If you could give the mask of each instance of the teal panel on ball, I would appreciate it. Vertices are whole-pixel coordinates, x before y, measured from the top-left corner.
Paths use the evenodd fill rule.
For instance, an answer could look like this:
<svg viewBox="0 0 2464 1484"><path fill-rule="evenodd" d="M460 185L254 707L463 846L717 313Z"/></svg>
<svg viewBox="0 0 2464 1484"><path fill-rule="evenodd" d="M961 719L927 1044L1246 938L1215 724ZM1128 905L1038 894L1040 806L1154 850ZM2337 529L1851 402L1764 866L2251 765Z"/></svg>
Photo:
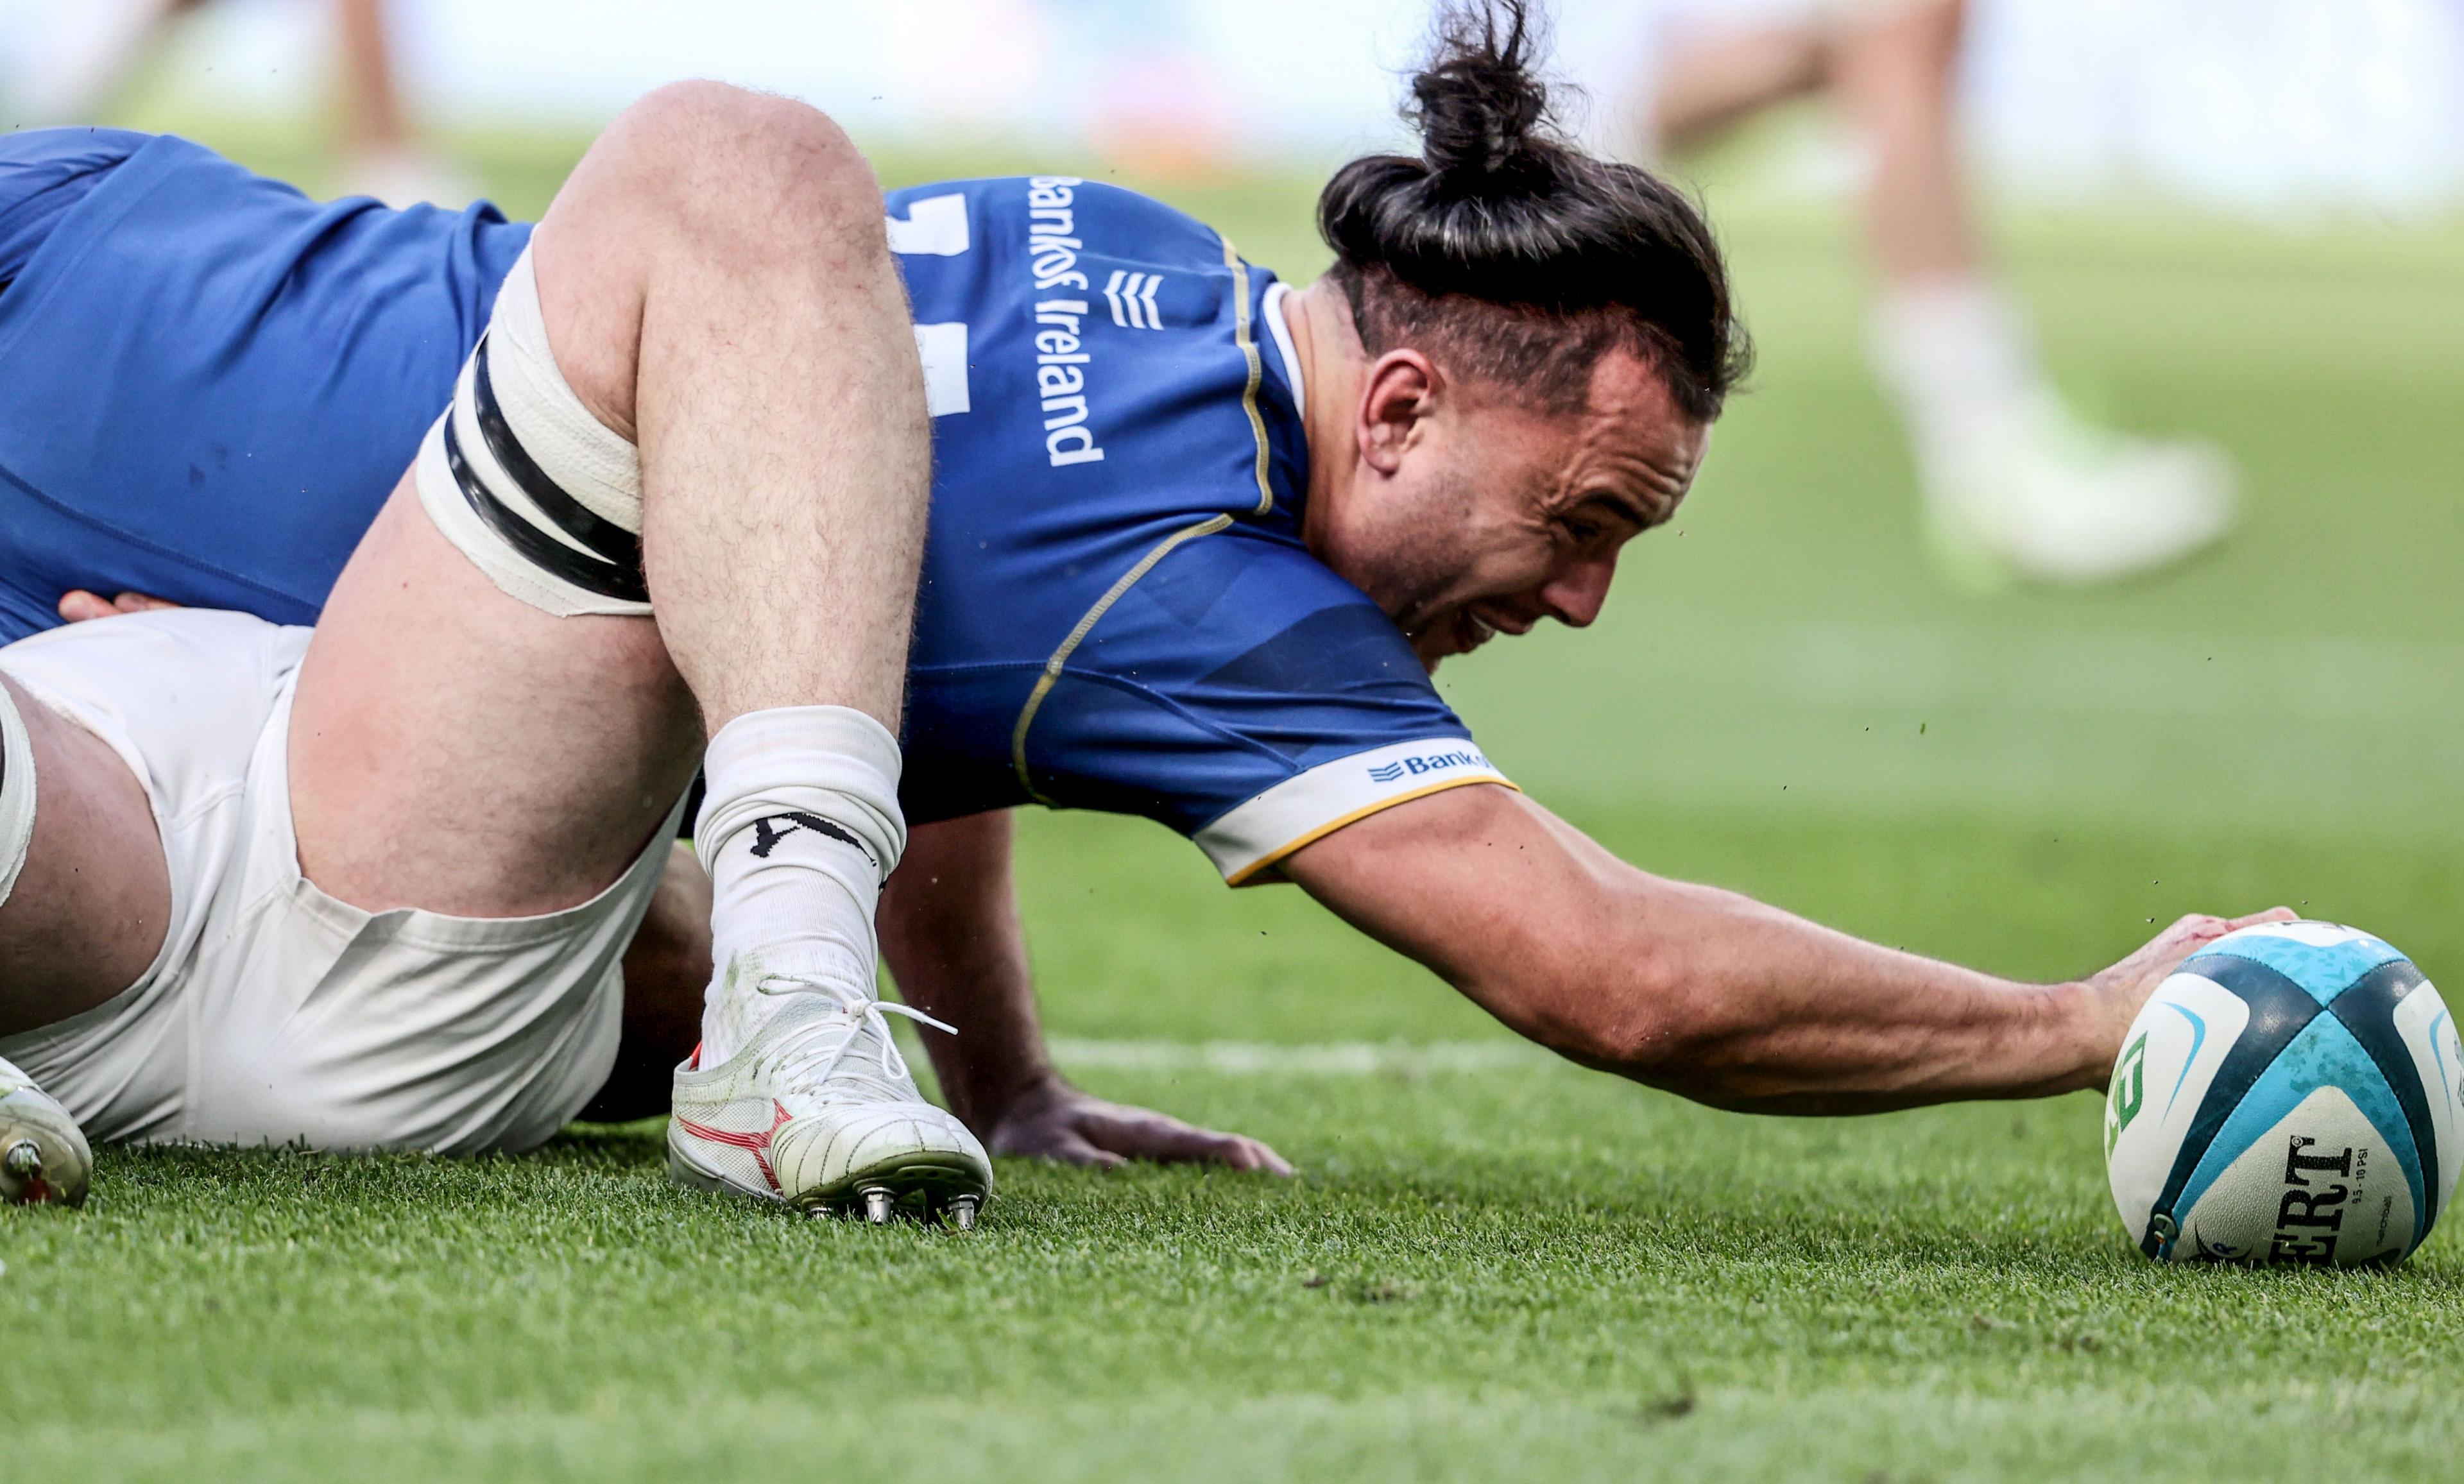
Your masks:
<svg viewBox="0 0 2464 1484"><path fill-rule="evenodd" d="M2413 1210L2413 1230L2405 1251L2419 1243L2431 1212L2423 1183L2421 1156L2411 1134L2409 1122L2387 1084L2376 1061L2342 1022L2322 1015L2298 1034L2226 1119L2170 1209L2177 1218L2189 1211L2233 1161L2321 1087L2334 1086L2344 1092L2379 1133L2404 1172Z"/></svg>
<svg viewBox="0 0 2464 1484"><path fill-rule="evenodd" d="M2369 971L2405 956L2384 941L2365 935L2349 941L2321 946L2270 933L2236 937L2192 954L2182 966L2185 971L2199 972L2201 962L2218 957L2239 957L2269 967L2295 982L2324 1006Z"/></svg>

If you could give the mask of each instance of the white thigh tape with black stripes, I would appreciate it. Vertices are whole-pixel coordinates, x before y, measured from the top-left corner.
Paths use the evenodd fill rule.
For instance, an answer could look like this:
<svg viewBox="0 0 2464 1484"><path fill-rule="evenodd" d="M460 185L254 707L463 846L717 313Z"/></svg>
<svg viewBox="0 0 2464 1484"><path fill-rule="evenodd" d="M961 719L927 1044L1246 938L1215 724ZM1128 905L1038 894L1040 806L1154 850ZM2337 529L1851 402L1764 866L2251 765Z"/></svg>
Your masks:
<svg viewBox="0 0 2464 1484"><path fill-rule="evenodd" d="M36 775L29 731L8 687L0 685L0 906L7 902L23 868L33 838L36 801Z"/></svg>
<svg viewBox="0 0 2464 1484"><path fill-rule="evenodd" d="M415 463L414 483L430 521L505 593L553 615L648 615L650 611L641 557L641 480L638 449L594 418L563 379L549 346L529 249L524 249L500 290L490 325L460 374L451 404L428 434Z"/></svg>

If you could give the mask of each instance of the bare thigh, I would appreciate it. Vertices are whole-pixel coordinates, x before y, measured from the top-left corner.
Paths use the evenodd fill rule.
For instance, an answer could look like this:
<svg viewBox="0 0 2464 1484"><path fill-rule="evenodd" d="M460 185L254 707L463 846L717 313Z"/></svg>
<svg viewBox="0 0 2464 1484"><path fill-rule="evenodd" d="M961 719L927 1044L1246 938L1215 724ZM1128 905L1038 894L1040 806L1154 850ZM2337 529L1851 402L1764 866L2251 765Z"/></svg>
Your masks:
<svg viewBox="0 0 2464 1484"><path fill-rule="evenodd" d="M303 663L290 730L290 782L302 872L327 893L369 911L407 906L470 917L528 916L576 906L610 884L643 850L693 776L701 737L696 709L649 619L608 617L555 618L506 595L434 529L406 476L340 578Z"/></svg>
<svg viewBox="0 0 2464 1484"><path fill-rule="evenodd" d="M542 317L559 373L603 426L641 447L643 561L658 617L553 617L505 594L430 524L407 476L339 578L301 668L290 732L290 788L303 872L325 891L366 910L409 906L473 918L530 915L575 906L614 882L647 845L697 766L703 728L761 708L852 705L895 727L929 480L929 426L903 290L881 229L879 186L844 134L813 109L711 84L662 89L619 118L569 177L531 241Z"/></svg>
<svg viewBox="0 0 2464 1484"><path fill-rule="evenodd" d="M52 711L12 681L1 680L28 727L37 780L37 805L33 838L24 868L0 913L0 1036L14 1035L67 1018L100 1004L137 981L160 951L170 912L170 884L163 848L144 788L114 751L90 732Z"/></svg>

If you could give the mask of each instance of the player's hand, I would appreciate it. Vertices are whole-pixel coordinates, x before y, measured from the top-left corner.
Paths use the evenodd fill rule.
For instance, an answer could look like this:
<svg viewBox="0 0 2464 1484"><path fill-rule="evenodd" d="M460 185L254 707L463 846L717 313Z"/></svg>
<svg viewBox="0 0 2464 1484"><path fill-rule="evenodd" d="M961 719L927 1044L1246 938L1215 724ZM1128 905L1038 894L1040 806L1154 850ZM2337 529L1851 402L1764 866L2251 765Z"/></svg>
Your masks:
<svg viewBox="0 0 2464 1484"><path fill-rule="evenodd" d="M98 594L84 590L72 590L59 600L56 611L65 622L76 622L108 617L118 614L174 608L181 606L147 595L124 591L115 599L106 600Z"/></svg>
<svg viewBox="0 0 2464 1484"><path fill-rule="evenodd" d="M2102 1054L2094 1086L2102 1087L2128 1028L2154 991L2192 953L2231 932L2258 924L2297 920L2298 914L2286 907L2280 906L2232 919L2206 914L2189 914L2172 923L2144 947L2086 982L2099 1001Z"/></svg>
<svg viewBox="0 0 2464 1484"><path fill-rule="evenodd" d="M1134 1160L1221 1165L1233 1168L1290 1176L1294 1168L1269 1146L1248 1137L1199 1128L1154 1111L1107 1102L1053 1079L1020 1095L1001 1115L985 1142L995 1154L1046 1158L1086 1167L1113 1168Z"/></svg>

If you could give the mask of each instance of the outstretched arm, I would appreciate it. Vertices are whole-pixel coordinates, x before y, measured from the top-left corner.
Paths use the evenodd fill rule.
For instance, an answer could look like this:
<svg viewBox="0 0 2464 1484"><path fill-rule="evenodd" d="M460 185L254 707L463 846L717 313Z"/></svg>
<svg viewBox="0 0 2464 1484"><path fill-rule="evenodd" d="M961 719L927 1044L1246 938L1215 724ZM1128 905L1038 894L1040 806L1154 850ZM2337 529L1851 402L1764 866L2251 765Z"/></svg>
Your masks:
<svg viewBox="0 0 2464 1484"><path fill-rule="evenodd" d="M1043 1040L1012 871L1013 823L1008 812L994 812L913 828L902 863L885 889L877 918L885 959L907 1002L960 1028L957 1037L924 1037L951 1108L995 1153L1048 1157L1081 1165L1116 1166L1132 1159L1208 1163L1288 1174L1291 1168L1269 1147L1246 1137L1197 1128L1160 1114L1096 1099L1064 1081L1052 1065Z"/></svg>
<svg viewBox="0 0 2464 1484"><path fill-rule="evenodd" d="M1525 796L1494 786L1458 788L1393 808L1340 830L1286 860L1284 871L1353 925L1425 964L1516 1031L1576 1060L1724 1107L1775 1113L1856 1113L1964 1099L2027 1097L2102 1085L2125 1029L2148 993L2185 955L2248 920L2186 917L2123 963L2083 980L2057 985L2020 984L1862 942L1727 891L1659 879L1626 864Z"/></svg>

